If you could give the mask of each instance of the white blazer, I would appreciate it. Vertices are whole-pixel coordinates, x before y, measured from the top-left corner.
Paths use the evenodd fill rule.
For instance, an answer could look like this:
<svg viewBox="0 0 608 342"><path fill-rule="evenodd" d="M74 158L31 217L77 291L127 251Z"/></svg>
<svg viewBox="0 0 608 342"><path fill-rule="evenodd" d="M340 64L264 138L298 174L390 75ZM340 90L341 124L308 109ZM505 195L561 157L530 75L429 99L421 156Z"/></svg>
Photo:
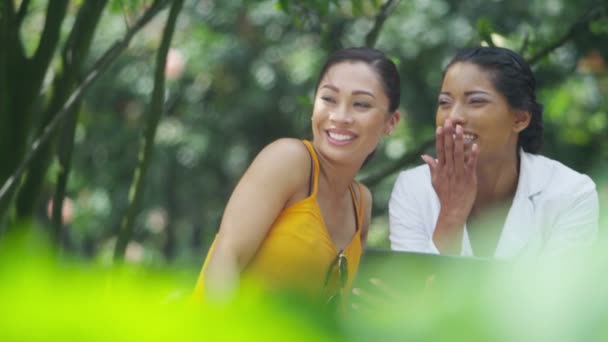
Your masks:
<svg viewBox="0 0 608 342"><path fill-rule="evenodd" d="M575 249L589 247L597 236L599 217L598 197L595 184L590 177L579 173L554 160L520 150L520 171L517 189L494 254L496 258L510 258L522 256L550 256L559 255ZM440 202L432 185L429 167L426 164L401 172L394 186L389 203L389 213L391 249L440 254L432 239L440 209ZM462 243L461 255L472 257L473 253L465 225Z"/></svg>

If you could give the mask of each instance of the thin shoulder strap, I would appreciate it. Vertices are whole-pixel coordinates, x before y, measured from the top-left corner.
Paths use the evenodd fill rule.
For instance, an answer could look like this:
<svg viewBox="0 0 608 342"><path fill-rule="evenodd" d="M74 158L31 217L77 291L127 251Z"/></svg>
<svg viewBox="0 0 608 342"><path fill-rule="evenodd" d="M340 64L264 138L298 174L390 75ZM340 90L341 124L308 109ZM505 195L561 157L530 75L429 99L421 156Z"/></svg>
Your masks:
<svg viewBox="0 0 608 342"><path fill-rule="evenodd" d="M357 223L357 231L359 231L362 223L365 202L364 204L364 198L361 184L358 182L356 182L357 187L359 196L358 195L358 199L357 196L352 185L349 187L350 189L353 202L355 208Z"/></svg>
<svg viewBox="0 0 608 342"><path fill-rule="evenodd" d="M359 191L360 205L358 211L359 222L362 224L365 211L365 200L363 192L361 183L357 182L356 183Z"/></svg>
<svg viewBox="0 0 608 342"><path fill-rule="evenodd" d="M308 150L312 160L311 175L309 183L311 187L309 190L309 196L316 196L318 184L319 162L316 152L310 141L306 140L303 140L304 145L306 146Z"/></svg>

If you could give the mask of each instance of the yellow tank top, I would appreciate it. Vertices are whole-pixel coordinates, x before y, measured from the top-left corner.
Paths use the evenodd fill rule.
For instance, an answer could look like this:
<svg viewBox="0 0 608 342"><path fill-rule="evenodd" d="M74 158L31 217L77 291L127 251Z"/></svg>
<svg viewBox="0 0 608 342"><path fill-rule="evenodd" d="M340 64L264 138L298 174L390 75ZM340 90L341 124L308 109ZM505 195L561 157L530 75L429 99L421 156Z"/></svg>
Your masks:
<svg viewBox="0 0 608 342"><path fill-rule="evenodd" d="M319 173L319 161L312 144L308 141L304 141L313 161L311 193L308 197L283 210L276 219L252 260L242 273L242 279L261 285L265 289L272 291L290 290L322 300L327 273L330 268L336 268L334 264L340 252L346 257L347 278L344 293L348 293L350 289L358 267L362 251L360 232L364 209L364 203L360 184L357 183L360 202L358 202L352 186L350 187L357 218L356 232L347 246L341 251L337 249L330 236L325 224L316 198ZM204 286L203 276L209 257L213 251L214 242L211 247L198 279L194 295L196 299L204 297Z"/></svg>

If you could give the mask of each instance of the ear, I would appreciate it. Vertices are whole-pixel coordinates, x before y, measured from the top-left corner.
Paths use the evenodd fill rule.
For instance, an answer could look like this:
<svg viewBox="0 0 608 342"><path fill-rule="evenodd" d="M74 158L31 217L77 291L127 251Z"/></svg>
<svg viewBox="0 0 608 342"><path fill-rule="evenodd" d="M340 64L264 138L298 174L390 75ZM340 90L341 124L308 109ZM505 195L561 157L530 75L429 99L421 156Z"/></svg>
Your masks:
<svg viewBox="0 0 608 342"><path fill-rule="evenodd" d="M400 111L396 111L392 113L391 112L390 116L385 125L384 134L387 135L391 134L393 132L397 125L400 120Z"/></svg>
<svg viewBox="0 0 608 342"><path fill-rule="evenodd" d="M522 131L528 127L530 123L531 119L531 114L527 111L526 111L519 110L514 112L514 120L513 130L516 134Z"/></svg>

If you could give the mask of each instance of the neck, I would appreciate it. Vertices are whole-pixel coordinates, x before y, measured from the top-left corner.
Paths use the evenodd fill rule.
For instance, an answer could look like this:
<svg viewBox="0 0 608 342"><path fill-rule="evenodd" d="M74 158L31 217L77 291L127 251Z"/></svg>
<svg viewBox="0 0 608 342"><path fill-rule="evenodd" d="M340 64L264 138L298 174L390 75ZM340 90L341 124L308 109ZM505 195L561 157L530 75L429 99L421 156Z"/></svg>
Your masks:
<svg viewBox="0 0 608 342"><path fill-rule="evenodd" d="M353 183L355 177L362 165L337 164L325 159L319 155L320 172L319 177L319 181L323 188L328 190L327 192L323 191L323 192L336 195L338 198L348 191L349 186Z"/></svg>
<svg viewBox="0 0 608 342"><path fill-rule="evenodd" d="M480 160L477 167L477 177L478 181L477 194L474 206L474 209L495 206L502 203L511 201L515 194L517 187L519 176L519 157L517 152L504 158L496 159L486 162Z"/></svg>

